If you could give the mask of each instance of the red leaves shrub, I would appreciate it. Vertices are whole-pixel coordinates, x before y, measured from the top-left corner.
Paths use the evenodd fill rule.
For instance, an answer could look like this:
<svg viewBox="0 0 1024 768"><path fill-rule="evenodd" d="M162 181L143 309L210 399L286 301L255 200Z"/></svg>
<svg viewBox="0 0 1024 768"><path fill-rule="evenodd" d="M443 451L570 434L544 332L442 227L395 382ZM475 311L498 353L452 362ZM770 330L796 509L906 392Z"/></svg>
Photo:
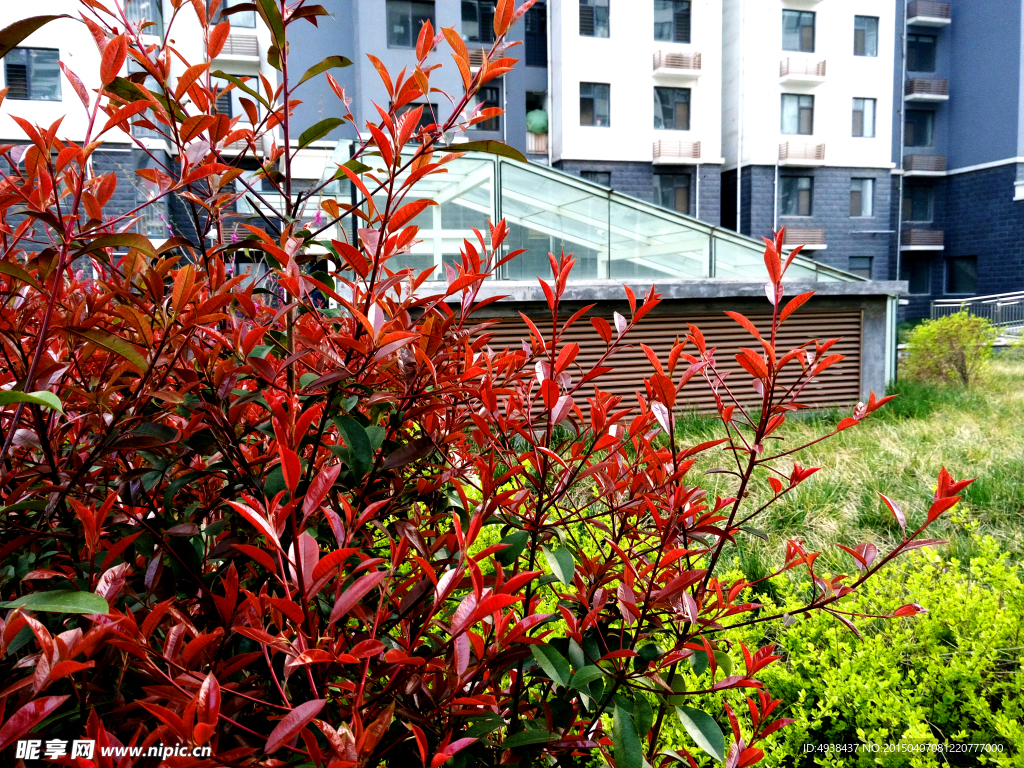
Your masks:
<svg viewBox="0 0 1024 768"><path fill-rule="evenodd" d="M785 724L757 676L777 655L730 641L730 628L778 619L748 600L751 584L721 577L721 556L749 523L811 475L778 440L806 385L837 359L830 340L777 351L776 330L808 296L784 301L781 237L766 244L767 294L776 311L768 335L734 313L753 341L736 357L750 379L725 381L696 326L663 359L647 349L653 370L635 404L601 391L601 377L659 298L653 288L640 300L627 289L631 316L590 320L607 351L588 369L563 337L586 313L565 317L561 303L574 260L551 257L552 279L542 282L550 310L550 332L532 324L522 347L492 350L477 293L503 259L504 221L466 243L441 295L427 295L428 274L388 266L418 235L412 221L429 203L405 201L414 183L457 157L440 149L441 134L492 115L463 112L478 87L511 67L503 35L527 9L502 0L495 15L496 43L475 75L459 36L423 25L413 75L394 78L376 61L392 102L357 155L374 165L339 168L363 197L358 207L322 203L329 219L359 218L359 238L326 242L335 277L308 272L319 224L301 224L314 192L292 193L289 108L296 86L283 41L292 25L321 15L319 6L256 4L274 36L282 83L231 84L270 106L261 119L251 98L251 128L215 112L217 90L204 63L168 84L170 44L147 49L135 24L91 0L84 15L103 53L98 98L84 91L91 137L81 146L22 121L30 145L0 148L9 166L2 185L2 455L3 597L10 599L0 627L1 748L26 735L87 734L102 745L207 744L221 765L371 765L512 764L547 754L567 766L587 752L601 752L619 768L692 759L698 747L737 767L760 761L759 741ZM164 134L182 161L139 172L160 190L185 202L199 235L155 244L130 229L142 209L106 216L117 179L93 174L89 161L101 111L109 128L135 123ZM965 485L942 474L928 520L885 554L869 543L848 550L860 575L827 575L798 540L787 543L784 570L806 573L808 605L853 626L838 602L901 552L922 544L920 534ZM255 227L231 212L241 167L221 154L228 143L264 144L263 176L287 201ZM420 128L420 108L397 114L430 89L427 58L443 38L451 45L466 88L451 117ZM722 438L683 446L673 422L687 384L697 376L713 388ZM749 713L726 708L728 742L715 716L685 705L696 694L750 688ZM719 455L731 492L712 498L691 474L698 454ZM260 252L272 269L271 290L228 269L238 249ZM664 746L662 725L674 706L694 742ZM128 55L161 85L159 94L117 74ZM200 14L211 53L224 45L224 27L207 24L203 3L177 9ZM873 398L821 440L851 426L885 402ZM759 410L745 409L733 395L749 385L762 395ZM794 385L779 384L786 367L800 369ZM767 476L770 494L751 484Z"/></svg>

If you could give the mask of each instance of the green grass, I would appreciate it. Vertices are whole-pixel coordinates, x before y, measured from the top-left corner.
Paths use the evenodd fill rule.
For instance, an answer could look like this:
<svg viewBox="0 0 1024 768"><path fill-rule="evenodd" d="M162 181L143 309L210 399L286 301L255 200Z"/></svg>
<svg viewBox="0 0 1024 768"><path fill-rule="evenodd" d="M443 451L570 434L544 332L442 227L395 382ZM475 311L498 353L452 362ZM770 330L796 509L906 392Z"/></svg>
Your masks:
<svg viewBox="0 0 1024 768"><path fill-rule="evenodd" d="M752 576L768 564L781 562L785 538L803 538L810 548L836 553L832 543L874 542L884 549L900 538L899 526L877 495L882 492L902 506L910 528L923 522L940 466L945 466L955 479L978 477L965 493L963 502L931 527L929 537L949 540L944 555L968 558L972 554L969 532L992 536L1017 560L1024 551L1024 361L1008 357L995 360L984 383L968 390L902 381L889 390L898 397L857 426L795 456L802 466L821 466L821 470L752 525L769 533L769 544L751 536L741 542L736 561ZM847 413L821 413L790 419L780 432L785 438L783 445L799 445L821 435ZM690 416L679 420L679 438L692 445L722 433L713 420ZM725 475L706 475L699 481L711 491L730 496L730 487ZM766 497L768 486L762 479L753 486L751 504ZM692 474L723 463L724 455L704 458Z"/></svg>

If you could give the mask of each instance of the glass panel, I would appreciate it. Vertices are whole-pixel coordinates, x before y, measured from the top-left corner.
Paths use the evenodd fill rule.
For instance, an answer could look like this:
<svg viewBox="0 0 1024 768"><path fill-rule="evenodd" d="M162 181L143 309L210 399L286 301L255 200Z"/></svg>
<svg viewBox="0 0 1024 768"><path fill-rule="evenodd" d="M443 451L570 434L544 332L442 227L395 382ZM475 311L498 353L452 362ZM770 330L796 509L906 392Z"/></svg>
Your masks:
<svg viewBox="0 0 1024 768"><path fill-rule="evenodd" d="M610 277L614 279L637 278L701 279L707 277L709 272L709 235L703 228L662 217L634 206L612 201L611 207L611 262Z"/></svg>
<svg viewBox="0 0 1024 768"><path fill-rule="evenodd" d="M444 174L429 175L416 184L405 203L424 197L436 201L438 205L429 207L411 222L421 228L409 253L396 255L387 263L390 269L412 268L418 270L441 267L442 263L458 263L464 239L477 243L473 228L480 230L486 236L489 230L488 223L494 220L494 162L488 159L461 158L447 164L448 172ZM430 279L445 280L443 269L435 269Z"/></svg>
<svg viewBox="0 0 1024 768"><path fill-rule="evenodd" d="M907 69L911 72L935 72L935 53L936 37L932 35L907 35Z"/></svg>
<svg viewBox="0 0 1024 768"><path fill-rule="evenodd" d="M232 28L244 28L255 29L256 25L256 10L239 11L224 18L230 19ZM243 4L247 0L226 0L223 6L229 8L233 6Z"/></svg>
<svg viewBox="0 0 1024 768"><path fill-rule="evenodd" d="M954 294L972 294L976 292L977 272L977 257L959 257L948 259L947 264L947 293Z"/></svg>
<svg viewBox="0 0 1024 768"><path fill-rule="evenodd" d="M144 34L158 36L163 36L162 12L160 0L128 0L125 9L128 21L134 24L140 24L152 21L152 26L145 27Z"/></svg>
<svg viewBox="0 0 1024 768"><path fill-rule="evenodd" d="M878 17L855 16L854 55L861 56L877 57L878 53Z"/></svg>
<svg viewBox="0 0 1024 768"><path fill-rule="evenodd" d="M510 235L506 242L509 250L524 248L528 250L504 267L503 278L517 280L532 279L538 276L551 276L547 253L572 253L576 259L572 277L576 280L608 277L608 196L547 175L533 171L513 163L502 163L501 200L502 213L509 225Z"/></svg>
<svg viewBox="0 0 1024 768"><path fill-rule="evenodd" d="M763 278L765 270L763 255L764 249L751 242L738 238L716 233L714 237L714 250L715 262L714 277L722 279L747 280Z"/></svg>

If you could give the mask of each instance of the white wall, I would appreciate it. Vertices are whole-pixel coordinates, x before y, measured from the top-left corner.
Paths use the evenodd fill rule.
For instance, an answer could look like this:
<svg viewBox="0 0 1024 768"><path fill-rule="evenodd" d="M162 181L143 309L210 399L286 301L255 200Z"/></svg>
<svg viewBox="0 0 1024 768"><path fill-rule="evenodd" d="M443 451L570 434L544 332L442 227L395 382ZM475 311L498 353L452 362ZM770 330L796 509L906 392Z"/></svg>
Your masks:
<svg viewBox="0 0 1024 768"><path fill-rule="evenodd" d="M654 140L701 141L702 162L721 162L721 0L693 0L691 44L680 44L654 40L654 0L610 0L610 38L596 38L579 36L579 0L551 0L553 160L574 159L651 162ZM691 88L691 131L654 130L653 125L653 89L656 84ZM579 125L579 82L609 83L611 104L610 127L592 127ZM653 74L653 55L659 50L667 52L702 53L702 74L697 80L657 80Z"/></svg>
<svg viewBox="0 0 1024 768"><path fill-rule="evenodd" d="M736 167L737 131L742 110L742 164L775 165L780 142L825 144L827 166L890 168L893 95L894 5L889 0L860 0L855 4L833 0L725 0L723 37L726 60L723 88L723 132L726 169ZM816 12L815 53L801 53L782 50L782 8ZM810 136L781 134L781 97L783 93L814 94L814 134ZM819 85L779 83L780 61L787 56L792 60L826 61L826 77ZM878 57L853 56L854 15L877 16L879 20ZM877 111L874 138L852 138L852 98L875 98Z"/></svg>

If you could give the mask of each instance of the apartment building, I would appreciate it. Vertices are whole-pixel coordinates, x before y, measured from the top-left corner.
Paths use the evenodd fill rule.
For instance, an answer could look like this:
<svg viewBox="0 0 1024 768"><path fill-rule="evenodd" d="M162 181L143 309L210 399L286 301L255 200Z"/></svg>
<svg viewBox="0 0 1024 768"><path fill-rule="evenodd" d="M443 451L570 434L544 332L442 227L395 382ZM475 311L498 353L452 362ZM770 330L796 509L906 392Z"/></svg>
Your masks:
<svg viewBox="0 0 1024 768"><path fill-rule="evenodd" d="M868 277L886 276L890 254L891 144L894 5L891 0L866 0L853 4L822 0L723 0L723 225L753 236L764 236L785 225L787 245L801 245L819 261Z"/></svg>
<svg viewBox="0 0 1024 768"><path fill-rule="evenodd" d="M893 115L893 157L902 172L898 176L900 206L893 212L898 238L898 269L892 272L908 282L910 293L904 315L909 318L928 316L930 301L1024 290L1024 121L1021 64L1024 53L1021 2L1003 0L953 1L912 0L898 7L897 30L906 43L896 45L898 114Z"/></svg>

